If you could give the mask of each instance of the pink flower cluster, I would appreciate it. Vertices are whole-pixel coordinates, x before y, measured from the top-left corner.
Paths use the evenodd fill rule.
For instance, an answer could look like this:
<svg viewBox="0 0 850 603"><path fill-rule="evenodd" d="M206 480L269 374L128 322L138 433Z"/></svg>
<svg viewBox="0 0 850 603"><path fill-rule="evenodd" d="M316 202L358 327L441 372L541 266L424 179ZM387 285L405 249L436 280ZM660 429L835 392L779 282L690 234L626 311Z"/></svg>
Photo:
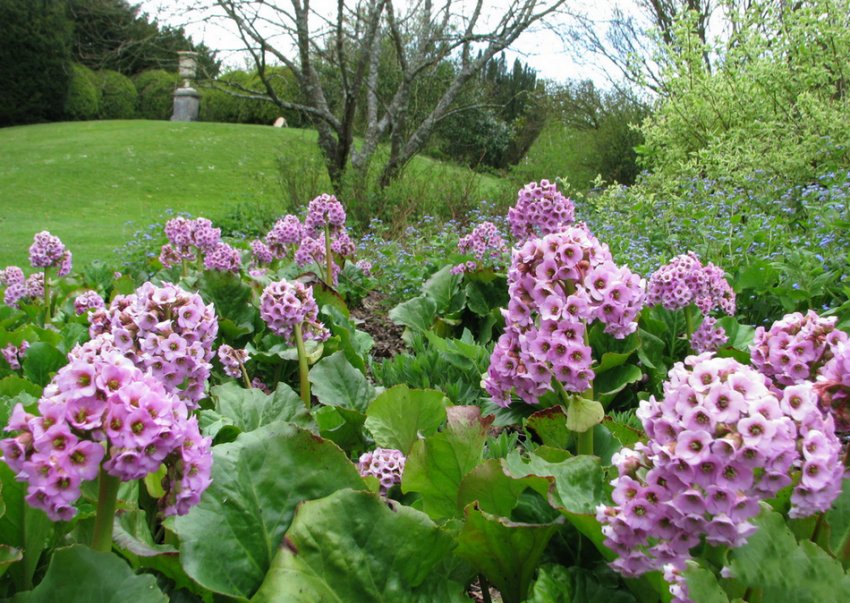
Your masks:
<svg viewBox="0 0 850 603"><path fill-rule="evenodd" d="M835 420L837 430L845 433L850 431L850 342L840 342L832 348L832 358L820 369L815 386L821 408L829 410Z"/></svg>
<svg viewBox="0 0 850 603"><path fill-rule="evenodd" d="M470 253L475 257L475 261L470 261L454 266L451 271L454 274L476 271L482 263L498 264L507 251L507 245L494 224L486 220L474 228L472 232L461 238L458 244L459 251L463 253Z"/></svg>
<svg viewBox="0 0 850 603"><path fill-rule="evenodd" d="M1 349L0 351L11 370L21 370L21 361L26 351L29 347L29 343L23 340L20 346L10 343Z"/></svg>
<svg viewBox="0 0 850 603"><path fill-rule="evenodd" d="M218 271L239 273L241 266L241 257L238 250L223 242L220 242L207 250L204 257L204 265L206 269Z"/></svg>
<svg viewBox="0 0 850 603"><path fill-rule="evenodd" d="M195 261L200 253L204 258L204 267L210 270L239 272L241 265L241 257L238 251L229 245L221 241L221 229L213 227L211 220L204 218L190 219L180 216L168 221L165 226L165 233L169 242L162 247L159 258L161 263L168 269L185 261Z"/></svg>
<svg viewBox="0 0 850 603"><path fill-rule="evenodd" d="M750 348L753 365L778 387L796 384L805 381L814 380L820 368L833 357L833 349L837 344L846 342L848 338L846 334L835 327L836 317L823 318L810 309L805 315L799 312L788 314L767 329L758 326Z"/></svg>
<svg viewBox="0 0 850 603"><path fill-rule="evenodd" d="M18 307L19 301L31 301L43 299L44 293L44 272L35 272L25 279L17 280L7 285L4 294L4 303L11 307ZM17 273L13 273L12 276L17 279Z"/></svg>
<svg viewBox="0 0 850 603"><path fill-rule="evenodd" d="M211 368L212 346L219 328L213 305L205 305L200 295L188 292L173 284L164 283L160 288L147 281L132 295L116 297L108 309L97 310L90 315L90 334L94 337L104 333L111 334L115 346L140 369L150 371L154 377L162 381L168 392L175 394L193 410L204 395Z"/></svg>
<svg viewBox="0 0 850 603"><path fill-rule="evenodd" d="M759 500L771 498L781 489L797 481L792 496L792 516L804 516L828 509L840 490L844 469L838 459L841 446L834 432L833 420L819 410L810 384L798 385L777 396L760 373L736 361L706 354L691 356L671 369L662 400L642 401L638 413L650 442L623 449L612 459L618 470L618 477L612 482L614 506L600 506L596 516L603 525L605 544L619 555L611 565L626 576L636 576L654 569L667 569L670 575L683 570L693 547L699 544L703 535L709 544L737 547L744 543L756 528L748 521L759 512ZM680 599L687 598L680 584L673 584Z"/></svg>
<svg viewBox="0 0 850 603"><path fill-rule="evenodd" d="M373 451L362 454L359 459L358 469L362 477L373 476L379 480L382 494L386 495L387 491L394 485L400 483L404 470L406 459L401 451L394 449L377 448Z"/></svg>
<svg viewBox="0 0 850 603"><path fill-rule="evenodd" d="M713 352L719 349L728 342L728 337L723 327L717 325L717 319L710 316L706 316L701 324L694 332L691 337L690 344L692 349L698 354L706 352Z"/></svg>
<svg viewBox="0 0 850 603"><path fill-rule="evenodd" d="M318 320L318 307L313 297L312 289L305 287L301 282L281 280L270 284L265 288L260 298L260 313L262 318L273 332L281 336L289 343L294 343L294 332L296 325L301 325L303 336L305 340L309 339L323 341L329 337L329 332Z"/></svg>
<svg viewBox="0 0 850 603"><path fill-rule="evenodd" d="M332 235L343 231L346 219L346 214L342 205L333 195L323 194L310 201L307 214L304 225L305 234L313 238L319 238L327 225Z"/></svg>
<svg viewBox="0 0 850 603"><path fill-rule="evenodd" d="M71 253L65 246L58 237L52 235L47 231L43 231L34 235L34 241L29 250L29 256L30 262L33 267L44 268L55 267L59 268L58 274L60 277L66 275L70 272L72 265L72 257Z"/></svg>
<svg viewBox="0 0 850 603"><path fill-rule="evenodd" d="M20 403L15 407L6 430L19 433L0 442L4 460L17 475L17 479L28 483L26 500L29 505L44 510L53 521L70 519L77 513L73 503L79 498L81 482L96 478L101 464L107 473L124 481L140 479L157 470L163 462L170 468L164 484L167 492L162 504L165 515L184 514L198 501L210 482L211 456L211 440L201 437L196 419L189 418L186 406L149 373L144 373L116 351L92 357L74 359L59 371L38 402L39 416L27 414Z"/></svg>
<svg viewBox="0 0 850 603"><path fill-rule="evenodd" d="M26 277L20 267L14 266L8 266L0 271L0 285L7 287L10 285L23 283Z"/></svg>
<svg viewBox="0 0 850 603"><path fill-rule="evenodd" d="M602 245L582 224L528 242L514 251L508 277L510 300L507 309L502 311L507 325L494 350L484 386L497 404L508 406L511 388L527 403L536 404L539 397L552 389L552 377L558 379L567 391L583 392L593 379L591 348L584 342L586 325L596 320L605 325L605 332L621 339L637 329L636 318L644 303L644 280L628 269L614 264L607 246Z"/></svg>
<svg viewBox="0 0 850 603"><path fill-rule="evenodd" d="M86 290L75 298L74 303L75 312L77 315L81 315L90 311L104 308L104 300L95 290Z"/></svg>
<svg viewBox="0 0 850 603"><path fill-rule="evenodd" d="M528 184L518 192L517 202L508 212L508 219L512 234L519 245L530 239L559 231L575 222L575 207L572 201L560 193L554 183L543 180L539 183L533 182Z"/></svg>
<svg viewBox="0 0 850 603"><path fill-rule="evenodd" d="M728 315L734 315L736 308L736 298L733 290L726 280L723 270L711 263L704 265L693 251L674 258L651 275L647 289L647 300L650 305L660 304L666 309L673 311L684 308L693 302L705 316L714 308L718 308Z"/></svg>
<svg viewBox="0 0 850 603"><path fill-rule="evenodd" d="M218 349L218 356L224 371L227 375L233 378L238 379L242 377L242 368L249 359L248 352L244 349L236 349L231 346L223 343Z"/></svg>
<svg viewBox="0 0 850 603"><path fill-rule="evenodd" d="M356 248L345 228L346 215L341 203L333 196L325 194L312 200L309 205L307 214L303 226L296 216L290 214L277 221L263 242L258 240L251 243L255 266L269 265L275 259L282 259L288 256L292 248L295 248L294 259L299 268L314 263L324 269L326 265L325 227L327 226L331 237L331 252L340 259L355 255ZM328 277L335 283L341 267L334 261L332 266L333 274Z"/></svg>

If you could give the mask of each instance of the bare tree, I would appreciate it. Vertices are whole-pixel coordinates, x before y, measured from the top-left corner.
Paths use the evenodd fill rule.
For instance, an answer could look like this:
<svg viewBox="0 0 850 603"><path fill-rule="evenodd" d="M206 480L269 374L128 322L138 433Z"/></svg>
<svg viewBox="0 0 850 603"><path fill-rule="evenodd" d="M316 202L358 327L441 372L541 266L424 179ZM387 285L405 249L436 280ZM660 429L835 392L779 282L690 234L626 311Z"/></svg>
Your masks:
<svg viewBox="0 0 850 603"><path fill-rule="evenodd" d="M380 167L379 185L385 186L397 177L409 160L424 147L439 121L450 114L461 90L490 59L514 42L523 32L560 8L566 0L516 0L486 4L484 0L416 0L408 3L389 0L342 0L321 2L321 7L311 6L310 0L271 1L255 0L214 0L214 4L240 37L257 70L263 90L240 89L239 94L271 100L281 108L301 111L313 121L318 132L318 141L333 186L338 191L349 163L364 183L380 142L389 142L389 152ZM414 112L411 108L412 92L417 84L448 59L454 62L453 77L429 112ZM301 99L282 98L274 91L274 67L282 65L292 72L302 91ZM389 40L398 84L388 93L378 85L381 62L387 55L381 45ZM365 118L362 145L354 149L355 120Z"/></svg>

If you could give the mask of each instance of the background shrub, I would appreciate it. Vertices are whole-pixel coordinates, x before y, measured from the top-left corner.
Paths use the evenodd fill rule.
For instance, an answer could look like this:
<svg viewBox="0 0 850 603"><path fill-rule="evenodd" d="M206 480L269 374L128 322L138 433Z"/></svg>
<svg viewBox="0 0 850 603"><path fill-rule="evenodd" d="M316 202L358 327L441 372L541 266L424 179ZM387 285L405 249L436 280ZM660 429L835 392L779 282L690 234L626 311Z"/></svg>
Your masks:
<svg viewBox="0 0 850 603"><path fill-rule="evenodd" d="M0 88L0 126L55 120L60 119L63 113L70 75L71 39L72 30L62 2L34 2L30 0L1 0L0 5L0 22L3 31L0 37L0 72L3 82Z"/></svg>
<svg viewBox="0 0 850 603"><path fill-rule="evenodd" d="M179 82L178 74L159 69L142 72L133 79L138 96L138 116L144 119L159 120L170 119L173 109L173 93Z"/></svg>
<svg viewBox="0 0 850 603"><path fill-rule="evenodd" d="M97 77L93 71L80 64L72 64L67 98L65 104L65 115L72 120L89 120L96 119L99 113L100 105L100 96Z"/></svg>
<svg viewBox="0 0 850 603"><path fill-rule="evenodd" d="M136 117L137 91L132 81L127 77L117 72L109 70L102 70L97 72L100 95L100 107L99 118L104 119L131 119Z"/></svg>

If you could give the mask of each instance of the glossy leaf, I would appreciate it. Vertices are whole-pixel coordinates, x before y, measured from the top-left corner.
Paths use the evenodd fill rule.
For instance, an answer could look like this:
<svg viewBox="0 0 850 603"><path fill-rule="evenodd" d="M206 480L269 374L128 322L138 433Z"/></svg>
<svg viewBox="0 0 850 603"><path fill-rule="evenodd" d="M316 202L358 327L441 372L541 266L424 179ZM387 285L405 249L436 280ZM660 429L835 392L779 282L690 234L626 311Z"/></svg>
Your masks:
<svg viewBox="0 0 850 603"><path fill-rule="evenodd" d="M65 354L51 344L43 342L35 342L28 348L23 357L22 364L23 373L26 378L40 386L45 386L56 371L67 363L67 359Z"/></svg>
<svg viewBox="0 0 850 603"><path fill-rule="evenodd" d="M466 601L463 583L452 581L445 571L445 561L454 546L453 539L432 522L425 514L409 507L395 504L391 507L379 497L371 493L342 490L321 499L305 503L299 509L262 587L253 599L253 603L303 603L336 602L406 603L457 602Z"/></svg>
<svg viewBox="0 0 850 603"><path fill-rule="evenodd" d="M379 447L399 449L406 455L416 441L422 437L433 435L446 419L446 407L450 401L440 392L435 390L411 389L406 385L402 384L393 387L380 394L369 404L365 425Z"/></svg>
<svg viewBox="0 0 850 603"><path fill-rule="evenodd" d="M559 527L559 522L548 524L532 524L518 523L483 511L473 502L465 510L465 523L458 537L458 547L456 554L465 559L497 587L505 603L518 603L526 598L532 578L548 542Z"/></svg>
<svg viewBox="0 0 850 603"><path fill-rule="evenodd" d="M590 400L577 395L570 397L567 412L566 426L570 431L579 432L584 432L592 428L603 420L605 414L601 403L595 400Z"/></svg>
<svg viewBox="0 0 850 603"><path fill-rule="evenodd" d="M249 598L262 582L298 504L303 501L323 497L340 488L363 488L364 484L355 467L337 446L295 426L284 423L273 423L251 432L241 434L235 442L214 447L212 483L200 502L188 515L177 518L174 525L180 540L181 562L188 575L201 585L215 592L236 598Z"/></svg>
<svg viewBox="0 0 850 603"><path fill-rule="evenodd" d="M101 603L122 603L128 601L135 603L165 603L169 600L158 588L155 577L151 575L136 575L126 563L116 556L110 553L99 552L82 545L75 545L70 547L57 549L54 553L43 580L31 591L20 593L10 600L15 603L54 603L58 601L79 602L87 601Z"/></svg>
<svg viewBox="0 0 850 603"><path fill-rule="evenodd" d="M365 412L368 405L375 396L375 389L368 381L361 371L352 366L346 358L344 353L340 351L322 359L310 370L309 377L312 387L312 392L321 403L328 406L336 406Z"/></svg>
<svg viewBox="0 0 850 603"><path fill-rule="evenodd" d="M280 421L293 423L307 428L311 423L310 415L300 398L287 384L280 383L272 394L266 394L257 388L247 389L234 382L230 382L211 388L211 396L215 405L215 410L227 421L243 432L251 431L268 424Z"/></svg>

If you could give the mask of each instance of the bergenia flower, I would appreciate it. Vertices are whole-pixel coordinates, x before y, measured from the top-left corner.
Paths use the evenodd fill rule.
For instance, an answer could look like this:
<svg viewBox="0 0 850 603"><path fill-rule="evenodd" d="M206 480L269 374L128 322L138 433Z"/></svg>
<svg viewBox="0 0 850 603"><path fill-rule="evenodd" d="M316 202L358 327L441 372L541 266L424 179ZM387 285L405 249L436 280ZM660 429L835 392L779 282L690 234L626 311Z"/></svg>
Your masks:
<svg viewBox="0 0 850 603"><path fill-rule="evenodd" d="M124 481L140 479L157 470L164 463L169 470L165 482L166 495L160 504L165 515L184 514L198 501L210 482L211 440L201 436L195 418L189 419L187 406L166 389L161 382L149 373L143 372L117 351L103 346L100 353L80 356L61 368L38 403L39 416L28 415L20 404L15 407L6 430L18 434L0 441L3 459L16 474L17 479L28 483L26 500L29 505L44 510L53 521L68 520L77 513L74 504L80 495L81 482L96 479L101 465L107 473Z"/></svg>
<svg viewBox="0 0 850 603"><path fill-rule="evenodd" d="M294 344L294 332L296 325L301 325L304 339L312 339L318 341L323 341L329 337L329 332L318 320L318 307L313 297L312 289L308 288L298 281L290 281L283 280L267 285L260 298L260 313L270 330L284 338L290 344Z"/></svg>
<svg viewBox="0 0 850 603"><path fill-rule="evenodd" d="M793 484L790 516L802 517L827 510L840 492L844 469L839 460L841 445L835 434L833 419L819 409L810 383L790 387L778 395L762 374L732 359L704 354L690 357L671 368L662 399L654 398L641 402L638 414L650 441L621 450L611 461L618 467L618 477L612 482L614 506L600 506L596 516L603 525L605 544L619 555L611 565L626 576L637 576L652 570L664 570L682 600L688 599L678 578L691 556L690 551L704 539L710 544L737 547L743 545L756 528L749 521L760 511L759 501L774 497L780 489Z"/></svg>
<svg viewBox="0 0 850 603"><path fill-rule="evenodd" d="M554 183L543 180L539 183L533 182L528 184L518 192L517 202L508 212L508 219L512 234L519 245L531 238L535 238L560 231L565 227L572 225L575 221L575 207L572 201L560 193Z"/></svg>
<svg viewBox="0 0 850 603"><path fill-rule="evenodd" d="M406 458L401 451L394 449L377 448L373 451L364 453L359 457L358 468L361 477L372 476L379 480L381 493L385 495L392 486L400 483L404 470Z"/></svg>

